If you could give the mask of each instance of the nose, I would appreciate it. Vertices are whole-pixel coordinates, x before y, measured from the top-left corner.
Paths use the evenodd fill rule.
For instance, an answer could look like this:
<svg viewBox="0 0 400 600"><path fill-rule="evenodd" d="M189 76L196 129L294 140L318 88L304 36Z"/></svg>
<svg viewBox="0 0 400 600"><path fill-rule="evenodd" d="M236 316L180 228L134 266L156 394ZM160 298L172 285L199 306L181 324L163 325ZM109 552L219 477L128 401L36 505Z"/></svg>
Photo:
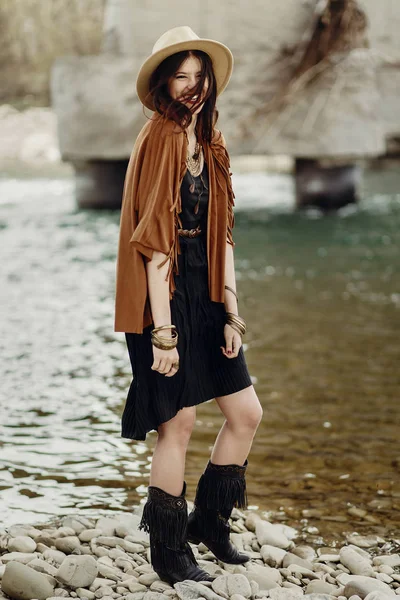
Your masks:
<svg viewBox="0 0 400 600"><path fill-rule="evenodd" d="M194 75L189 77L189 82L187 87L188 91L189 91L196 88L197 83L196 78Z"/></svg>

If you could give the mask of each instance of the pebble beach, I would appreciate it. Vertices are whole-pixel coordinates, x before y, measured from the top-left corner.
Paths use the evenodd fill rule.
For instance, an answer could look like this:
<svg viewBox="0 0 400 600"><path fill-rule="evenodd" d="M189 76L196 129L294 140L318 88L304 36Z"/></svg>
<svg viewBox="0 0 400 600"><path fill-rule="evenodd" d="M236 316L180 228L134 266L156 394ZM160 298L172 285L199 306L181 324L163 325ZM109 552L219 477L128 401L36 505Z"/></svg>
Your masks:
<svg viewBox="0 0 400 600"><path fill-rule="evenodd" d="M385 540L377 535L363 536L355 533L349 534L341 547L337 545L313 547L304 543L296 529L287 525L266 521L257 512L233 510L231 521L231 540L239 550L248 552L251 560L245 565L230 565L218 562L203 544L192 547L199 565L216 579L212 582L199 583L187 581L172 586L160 580L151 567L148 534L138 530L142 507L138 506L131 514L124 513L92 519L76 515L68 516L55 523L40 526L14 525L0 532L0 563L1 597L19 600L42 600L54 598L69 598L114 600L264 600L294 600L300 597L311 600L388 600L400 595L400 540Z"/></svg>

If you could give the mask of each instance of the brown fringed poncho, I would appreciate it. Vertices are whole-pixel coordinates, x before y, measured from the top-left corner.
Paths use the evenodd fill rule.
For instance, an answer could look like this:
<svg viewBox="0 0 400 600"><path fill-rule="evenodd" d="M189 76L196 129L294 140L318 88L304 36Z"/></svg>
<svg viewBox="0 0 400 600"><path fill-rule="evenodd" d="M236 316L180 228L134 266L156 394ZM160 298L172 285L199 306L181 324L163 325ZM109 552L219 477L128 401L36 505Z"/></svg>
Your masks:
<svg viewBox="0 0 400 600"><path fill-rule="evenodd" d="M180 186L186 170L187 136L174 122L156 114L144 126L138 136L132 152L125 179L121 215L116 284L115 331L137 333L143 333L143 328L153 323L147 291L146 259L151 259L154 251L159 251L167 256L163 264L170 258L168 273L171 300L175 289L174 274L178 272L179 237L177 230L181 225L179 217L181 210ZM204 144L203 149L209 175L209 191L207 248L210 300L217 302L224 302L225 266L226 241L234 246L232 237L234 196L231 183L229 158L223 135L216 129L211 144Z"/></svg>

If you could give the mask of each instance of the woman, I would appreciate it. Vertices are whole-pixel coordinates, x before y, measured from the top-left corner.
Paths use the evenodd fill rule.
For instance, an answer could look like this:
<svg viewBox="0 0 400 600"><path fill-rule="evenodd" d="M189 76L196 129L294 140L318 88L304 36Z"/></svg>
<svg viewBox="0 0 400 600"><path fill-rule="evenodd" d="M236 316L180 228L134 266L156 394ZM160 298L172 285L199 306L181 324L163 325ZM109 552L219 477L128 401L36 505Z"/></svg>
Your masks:
<svg viewBox="0 0 400 600"><path fill-rule="evenodd" d="M232 71L232 54L226 46L215 41L200 39L187 25L167 31L155 44L152 55L144 62L137 79L137 93L143 105L155 112L137 138L126 175L122 207L117 272L115 331L124 331L134 375L122 417L122 437L144 440L148 431L157 430L158 436L152 460L148 497L140 526L150 533L151 563L161 579L173 583L187 579L211 580L208 574L198 567L188 542L203 543L222 561L235 564L247 562L248 556L237 551L230 541L228 520L234 506L245 507L245 473L248 455L262 412L247 369L240 336L245 332L245 323L238 315L233 252L233 200L228 157L223 136L214 126L218 115L215 106L216 98L227 85ZM214 398L226 419L214 445L210 460L198 484L194 509L188 518L184 479L185 456L195 419L197 404Z"/></svg>

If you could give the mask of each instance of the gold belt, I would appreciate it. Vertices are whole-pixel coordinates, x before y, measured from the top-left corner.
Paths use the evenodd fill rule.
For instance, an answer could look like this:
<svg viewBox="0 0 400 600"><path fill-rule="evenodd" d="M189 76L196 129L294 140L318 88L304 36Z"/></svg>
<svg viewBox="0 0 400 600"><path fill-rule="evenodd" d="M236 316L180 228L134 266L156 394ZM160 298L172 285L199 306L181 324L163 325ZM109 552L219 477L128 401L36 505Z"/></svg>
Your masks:
<svg viewBox="0 0 400 600"><path fill-rule="evenodd" d="M195 229L188 230L186 229L179 229L178 227L178 234L182 236L192 238L196 237L202 233L202 229L201 231L199 224Z"/></svg>

